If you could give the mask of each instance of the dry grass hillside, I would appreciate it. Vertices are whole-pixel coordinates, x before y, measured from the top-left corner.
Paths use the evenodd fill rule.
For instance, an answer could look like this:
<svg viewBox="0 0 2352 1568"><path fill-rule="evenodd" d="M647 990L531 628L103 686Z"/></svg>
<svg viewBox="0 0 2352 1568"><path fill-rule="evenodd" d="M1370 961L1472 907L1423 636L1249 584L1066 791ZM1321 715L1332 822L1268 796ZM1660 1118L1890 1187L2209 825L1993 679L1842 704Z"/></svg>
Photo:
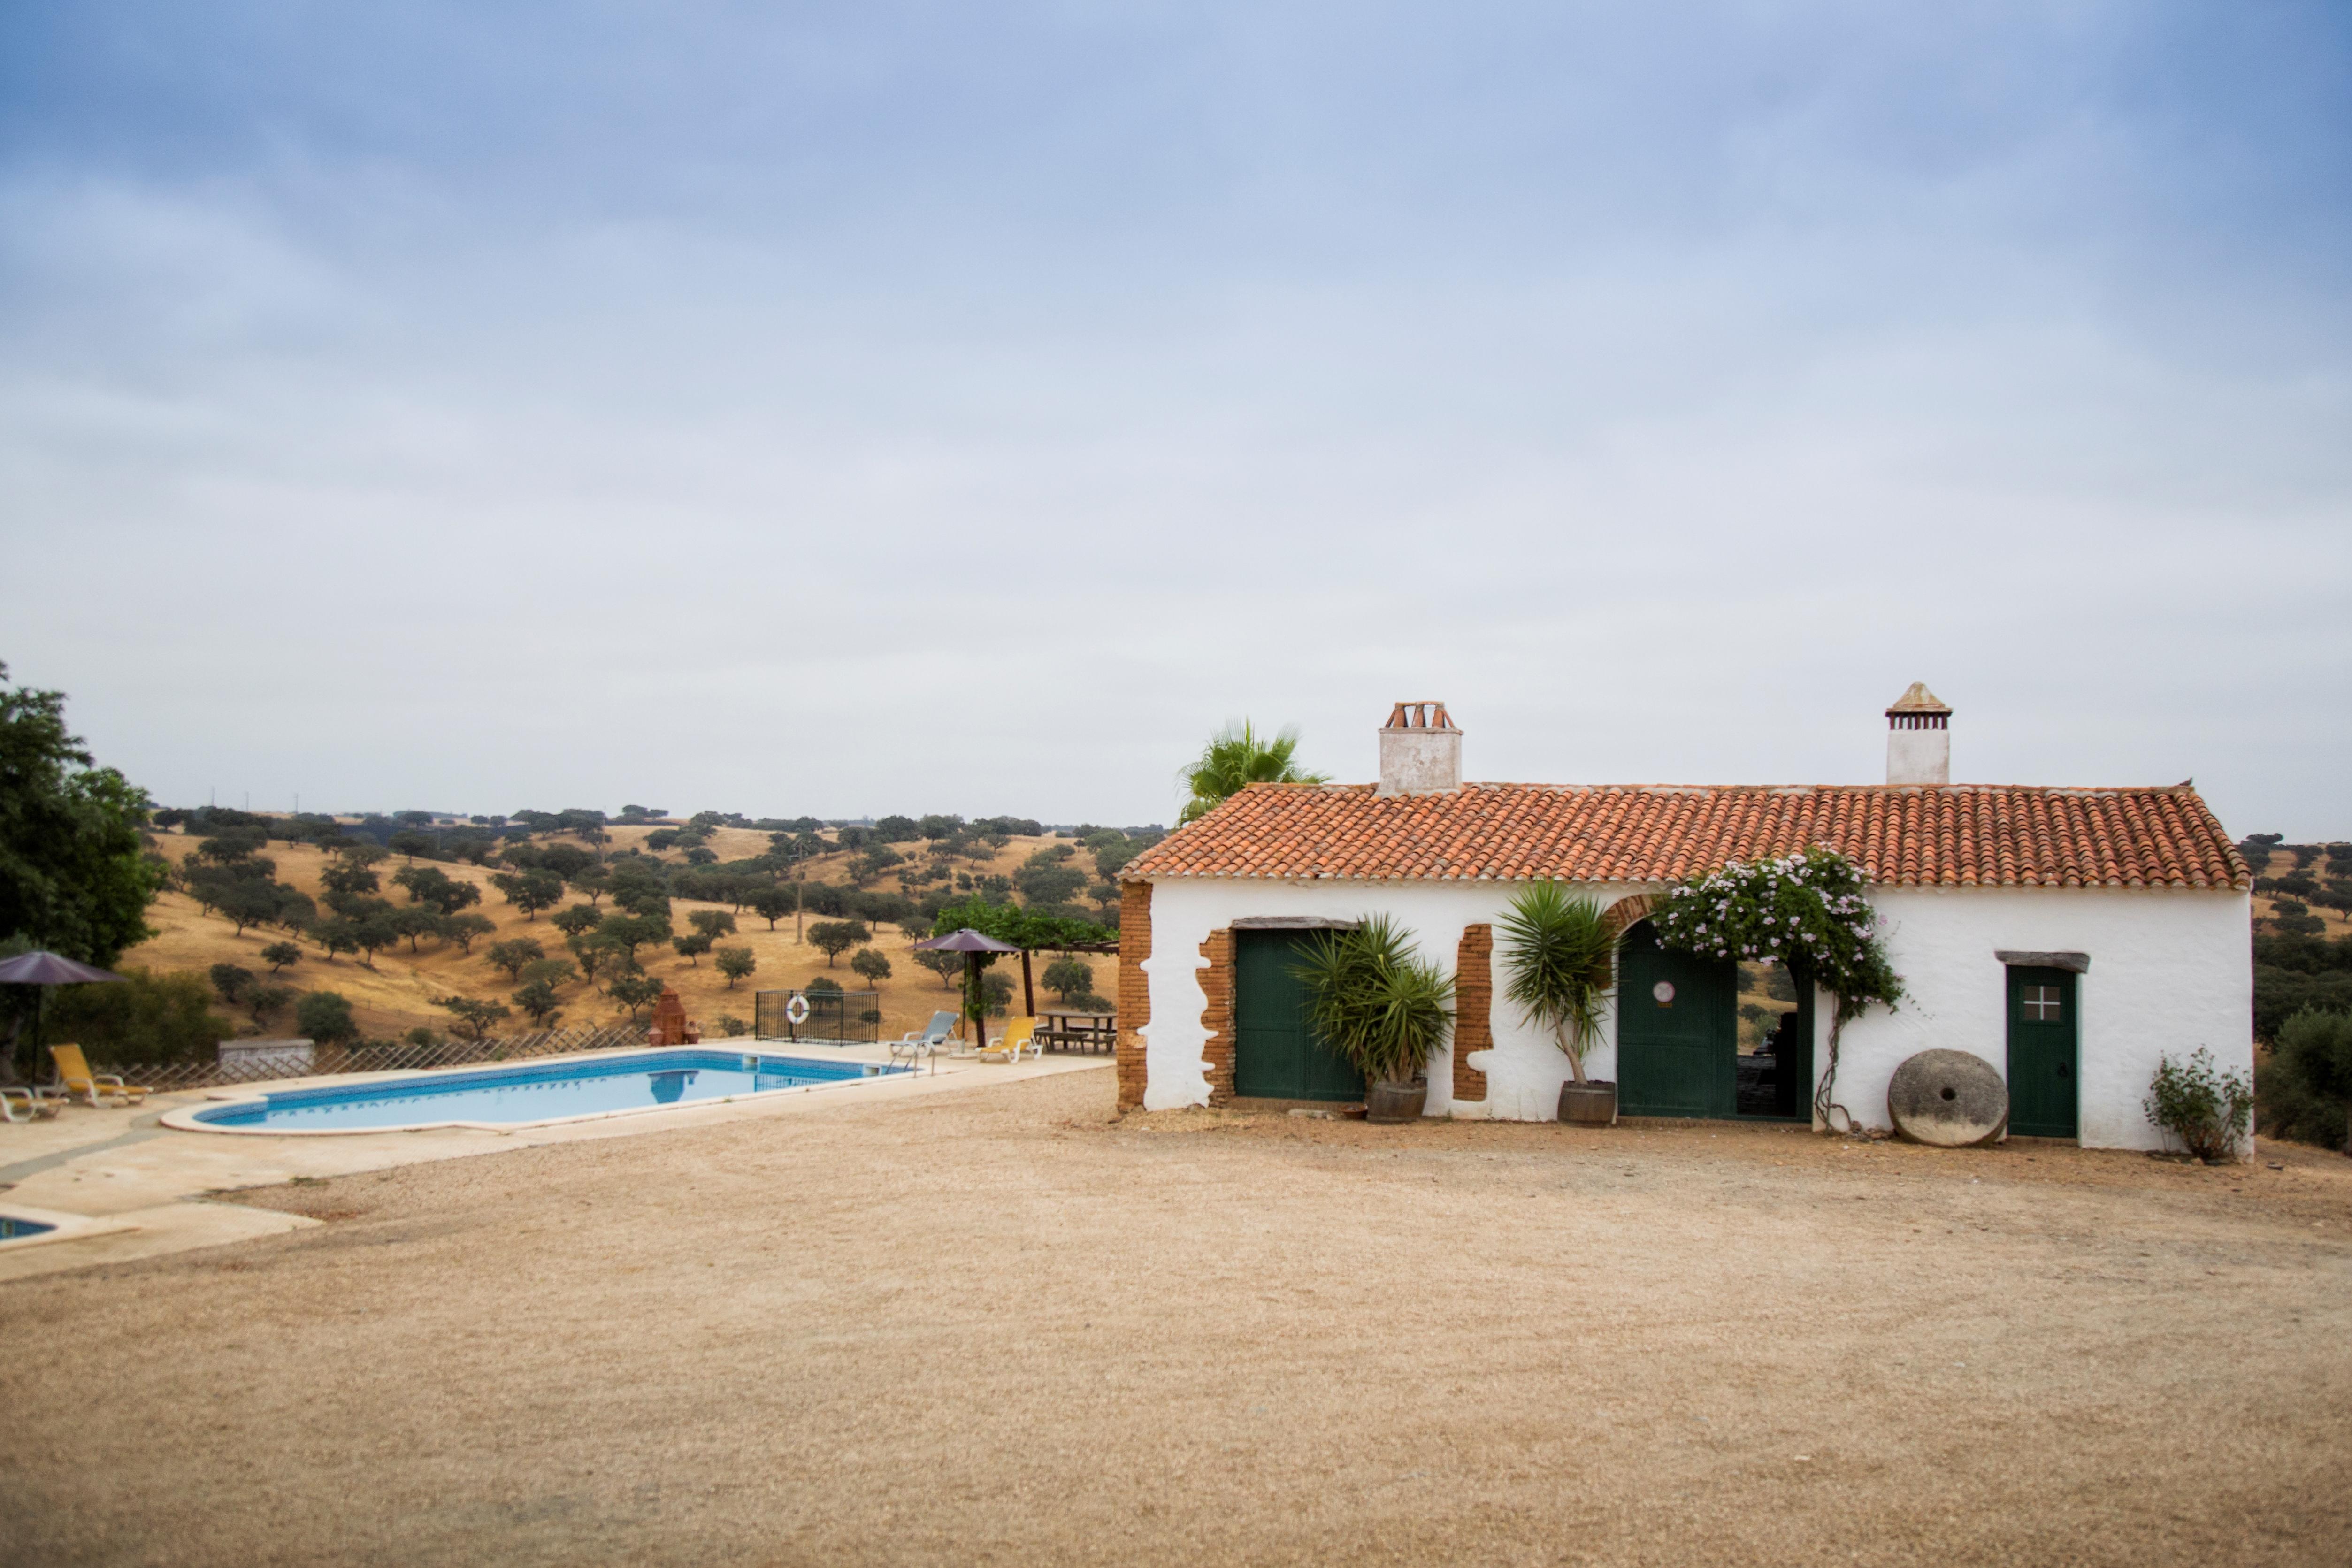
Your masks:
<svg viewBox="0 0 2352 1568"><path fill-rule="evenodd" d="M304 958L275 977L300 992L331 990L345 996L369 1036L394 1036L420 1025L446 1030L451 1019L432 998L453 994L501 1002L509 1000L515 983L483 956L490 944L518 936L534 937L556 957L564 956L563 936L548 923L549 911L530 921L506 904L490 881L494 870L446 861L430 862L453 879L479 884L483 901L473 909L496 923L496 933L475 940L471 954L426 937L414 954L405 943L377 955L373 968L348 954L329 961L311 942L300 941ZM739 930L721 944L751 947L759 968L731 990L708 955L692 964L666 946L642 953L647 973L677 990L688 1014L716 1038L723 1014L751 1019L755 990L800 988L816 977L828 975L850 991L865 988L845 953L829 967L824 951L801 940L789 915L772 931L765 920L746 911L737 915ZM236 963L267 977L262 947L289 938L281 929L253 928L239 936L226 917L203 915L193 897L165 892L148 913L157 936L123 955L120 966L204 972L215 963ZM872 946L890 960L894 973L880 987L881 1030L891 1036L922 1025L936 1009L954 1006L953 994L936 976L914 964L910 938L888 925L875 929ZM277 864L278 881L320 899L320 874L330 857L317 847L271 842L263 852ZM590 986L576 984L564 989L563 1025L603 1022L623 1016L623 1010ZM769 848L768 833L722 827L708 845L724 861L754 857ZM985 864L959 859L957 869L1006 876L1050 839L1016 838ZM845 851L806 862L810 881L846 884ZM157 847L176 865L199 841L175 831L157 834ZM608 852L642 846L653 828L614 826ZM384 879L383 896L402 904L407 896L388 879L404 862L395 855L375 867ZM674 925L684 934L690 912L728 905L674 899ZM1113 958L1092 955L1098 990L1109 990ZM290 1031L291 1008L265 1032ZM247 1034L256 1031L241 1012L224 1007ZM529 1027L519 1011L505 1028ZM1052 998L1039 987L1041 1008ZM677 864L675 852L656 857Z"/></svg>
<svg viewBox="0 0 2352 1568"><path fill-rule="evenodd" d="M2338 938L2352 935L2352 915L2311 904L2307 912L2323 922L2327 938ZM2255 876L2279 876L2288 874L2296 868L2293 853L2273 850L2263 864L2251 864ZM2259 920L2270 920L2275 914L2276 899L2270 894L2256 892L2252 900L2254 916Z"/></svg>

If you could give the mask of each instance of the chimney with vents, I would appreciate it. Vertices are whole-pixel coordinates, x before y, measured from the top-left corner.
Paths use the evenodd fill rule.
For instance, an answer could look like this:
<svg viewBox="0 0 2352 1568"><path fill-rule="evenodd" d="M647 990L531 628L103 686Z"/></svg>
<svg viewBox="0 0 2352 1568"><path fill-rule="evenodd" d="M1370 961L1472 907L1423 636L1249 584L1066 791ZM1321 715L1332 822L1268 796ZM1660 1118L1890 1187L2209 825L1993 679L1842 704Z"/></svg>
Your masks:
<svg viewBox="0 0 2352 1568"><path fill-rule="evenodd" d="M1921 683L1916 683L1885 711L1889 726L1886 776L1887 785L1946 786L1950 783L1949 718L1953 710L1935 697Z"/></svg>
<svg viewBox="0 0 2352 1568"><path fill-rule="evenodd" d="M1381 797L1455 791L1460 788L1462 732L1454 726L1442 702L1398 702L1380 733L1380 775L1377 793Z"/></svg>

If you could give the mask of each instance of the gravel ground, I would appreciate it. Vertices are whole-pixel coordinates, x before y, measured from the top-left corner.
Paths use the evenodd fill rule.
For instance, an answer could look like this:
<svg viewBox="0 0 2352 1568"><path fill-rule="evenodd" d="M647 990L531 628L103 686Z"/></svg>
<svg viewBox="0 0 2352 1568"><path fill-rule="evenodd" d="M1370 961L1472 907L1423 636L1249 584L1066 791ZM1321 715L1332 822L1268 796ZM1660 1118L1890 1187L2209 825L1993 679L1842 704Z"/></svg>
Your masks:
<svg viewBox="0 0 2352 1568"><path fill-rule="evenodd" d="M2330 1563L2352 1558L2352 1160L2292 1150L2228 1172L2046 1146L1969 1154L1833 1142L1782 1128L1433 1125L1401 1130L1230 1112L1113 1118L1107 1071L978 1088L968 1093L426 1165L246 1195L328 1223L237 1246L1 1285L0 1561L42 1564L1128 1563Z"/></svg>

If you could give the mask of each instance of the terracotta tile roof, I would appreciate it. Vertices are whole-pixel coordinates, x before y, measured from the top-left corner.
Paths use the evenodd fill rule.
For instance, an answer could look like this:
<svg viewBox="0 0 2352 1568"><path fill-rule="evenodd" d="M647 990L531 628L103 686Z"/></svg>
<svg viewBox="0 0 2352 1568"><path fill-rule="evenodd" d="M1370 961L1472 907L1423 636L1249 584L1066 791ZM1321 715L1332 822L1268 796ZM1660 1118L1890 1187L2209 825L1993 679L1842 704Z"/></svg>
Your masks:
<svg viewBox="0 0 2352 1568"><path fill-rule="evenodd" d="M2168 788L1555 786L1469 783L1454 793L1379 798L1373 786L1255 785L1142 853L1121 872L1121 881L1184 877L1500 880L1547 878L1585 882L1663 882L1706 872L1726 862L1823 844L1850 855L1878 883L1898 885L2245 888L2250 874L2223 829L2189 783Z"/></svg>

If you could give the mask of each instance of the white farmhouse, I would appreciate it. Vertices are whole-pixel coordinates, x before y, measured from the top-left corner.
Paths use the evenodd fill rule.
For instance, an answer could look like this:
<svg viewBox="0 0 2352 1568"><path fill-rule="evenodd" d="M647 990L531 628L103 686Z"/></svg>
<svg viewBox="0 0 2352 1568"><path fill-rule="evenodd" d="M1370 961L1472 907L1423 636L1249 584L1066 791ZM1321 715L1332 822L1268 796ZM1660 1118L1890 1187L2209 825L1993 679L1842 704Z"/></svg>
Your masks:
<svg viewBox="0 0 2352 1568"><path fill-rule="evenodd" d="M1461 732L1438 703L1399 703L1381 732L1378 785L1254 785L1137 858L1123 873L1118 1064L1121 1105L1153 1110L1245 1100L1354 1100L1361 1084L1307 1034L1290 968L1297 944L1379 911L1392 915L1457 978L1457 1019L1450 1051L1431 1064L1427 1114L1549 1120L1569 1065L1555 1043L1495 995L1495 925L1520 883L1549 878L1601 900L1622 933L1618 986L1587 1072L1619 1083L1620 1114L1807 1120L1826 1056L1832 1002L1782 970L1662 950L1646 915L1656 894L1724 864L1828 846L1864 867L1906 998L1895 1011L1876 1006L1844 1029L1832 1096L1861 1125L1887 1126L1886 1086L1898 1063L1933 1046L1972 1051L2006 1075L2013 1134L2077 1139L2084 1146L2158 1147L2141 1104L2159 1059L2207 1048L2224 1070L2252 1071L2249 872L2194 788L2070 788L1950 784L1949 709L1916 684L1891 709L1885 786L1559 786L1461 782Z"/></svg>

